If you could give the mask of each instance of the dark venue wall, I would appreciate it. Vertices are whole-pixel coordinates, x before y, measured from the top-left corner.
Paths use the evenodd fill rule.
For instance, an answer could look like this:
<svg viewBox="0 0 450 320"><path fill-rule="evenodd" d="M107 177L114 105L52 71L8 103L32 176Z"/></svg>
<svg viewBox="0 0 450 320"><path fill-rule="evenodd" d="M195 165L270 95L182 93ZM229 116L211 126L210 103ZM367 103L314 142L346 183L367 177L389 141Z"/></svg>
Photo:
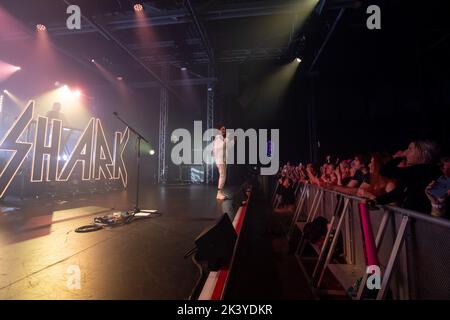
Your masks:
<svg viewBox="0 0 450 320"><path fill-rule="evenodd" d="M439 28L443 28L446 19L444 15L439 16L433 5L424 6L415 1L406 4L400 1L385 1L380 3L382 10L382 30L372 31L354 22L364 20L364 11L348 11L322 58L322 62L318 68L316 100L316 106L318 110L319 138L323 152L340 152L336 148L342 148L342 143L351 142L352 149L365 151L382 150L395 151L406 146L409 141L419 138L429 138L438 141L443 148L449 148L449 134L445 119L449 119L449 91L444 89L449 83L449 71L450 65L447 58L450 52L448 45L436 43L439 38ZM430 37L431 32L437 33L434 37Z"/></svg>
<svg viewBox="0 0 450 320"><path fill-rule="evenodd" d="M313 68L309 69L336 16L336 12L323 12L320 19L313 13L304 28L305 37L304 58L283 97L277 97L269 89L278 86L276 82L263 83L261 79L269 77L275 69L289 62L289 59L267 62L253 62L238 65L239 83L238 94L235 93L236 82L223 83L228 112L238 127L281 128L281 159L285 161L292 159L303 161L319 160L329 153L348 157L357 152L368 152L382 150L393 152L405 148L410 141L424 138L438 141L444 154L449 154L450 139L448 121L450 115L450 47L447 40L448 28L448 18L444 1L432 1L426 5L417 1L371 1L382 9L382 30L369 30L366 26L367 15L364 5L346 9Z"/></svg>

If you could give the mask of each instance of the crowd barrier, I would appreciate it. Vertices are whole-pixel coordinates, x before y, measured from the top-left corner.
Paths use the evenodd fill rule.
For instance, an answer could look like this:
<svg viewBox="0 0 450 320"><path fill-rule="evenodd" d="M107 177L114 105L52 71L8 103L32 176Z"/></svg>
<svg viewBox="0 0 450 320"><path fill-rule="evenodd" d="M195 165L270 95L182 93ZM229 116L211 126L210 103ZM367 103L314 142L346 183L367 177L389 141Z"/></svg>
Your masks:
<svg viewBox="0 0 450 320"><path fill-rule="evenodd" d="M381 275L381 287L372 292L372 298L380 299L450 299L450 221L424 214L392 206L379 206L369 211L369 223L372 227ZM340 293L345 293L354 299L368 298L366 280L371 274L367 272L367 265L364 253L364 238L358 206L361 202L361 198L341 193L309 184L300 184L296 190L295 212L287 235L292 240L297 229L303 231L304 226L319 216L325 217L330 224L322 246L309 243L303 236L302 232L296 248L296 257L314 292L330 291L323 287L323 278L328 269L345 289ZM312 273L305 268L305 262L312 259L304 254L306 246L311 246L318 255L313 261L314 267ZM343 252L339 264L334 254L338 241L342 243ZM280 199L276 191L277 186L272 196L272 204L276 207ZM355 284L360 282L359 289ZM358 288L352 291L348 288Z"/></svg>

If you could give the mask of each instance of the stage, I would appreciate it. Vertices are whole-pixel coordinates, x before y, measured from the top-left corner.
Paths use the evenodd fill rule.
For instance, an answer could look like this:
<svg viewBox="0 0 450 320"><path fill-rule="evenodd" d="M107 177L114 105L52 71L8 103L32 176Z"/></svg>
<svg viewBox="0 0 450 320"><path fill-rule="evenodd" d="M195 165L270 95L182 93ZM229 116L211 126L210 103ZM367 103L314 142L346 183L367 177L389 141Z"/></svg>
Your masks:
<svg viewBox="0 0 450 320"><path fill-rule="evenodd" d="M217 190L215 186L195 185L174 185L158 186L147 186L141 191L141 209L158 209L163 215L134 221L129 224L112 228L107 228L91 233L75 233L76 228L93 222L94 217L117 211L127 210L134 206L134 194L132 190L82 196L71 199L34 199L22 201L8 198L1 204L0 229L0 299L187 299L198 278L198 270L190 259L183 259L184 254L193 247L195 238L206 227L210 226L226 211L233 218L234 212L231 200L219 201L215 199ZM78 269L80 276L80 289L73 288L73 281ZM225 191L230 194L239 189L235 187Z"/></svg>

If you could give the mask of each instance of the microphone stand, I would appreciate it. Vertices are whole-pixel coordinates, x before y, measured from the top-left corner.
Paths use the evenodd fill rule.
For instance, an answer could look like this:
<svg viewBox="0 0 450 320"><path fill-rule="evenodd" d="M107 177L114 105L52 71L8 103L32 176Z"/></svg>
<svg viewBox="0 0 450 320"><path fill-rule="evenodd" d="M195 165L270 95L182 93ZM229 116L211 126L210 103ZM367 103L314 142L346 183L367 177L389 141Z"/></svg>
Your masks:
<svg viewBox="0 0 450 320"><path fill-rule="evenodd" d="M134 209L131 211L134 215L138 213L146 213L151 214L156 213L157 210L142 210L139 208L140 174L140 162L141 154L140 150L141 140L145 141L146 142L150 145L151 145L149 141L147 140L138 132L119 116L117 112L113 112L113 115L120 121L127 126L129 130L135 134L137 138L137 167L136 196L136 200Z"/></svg>

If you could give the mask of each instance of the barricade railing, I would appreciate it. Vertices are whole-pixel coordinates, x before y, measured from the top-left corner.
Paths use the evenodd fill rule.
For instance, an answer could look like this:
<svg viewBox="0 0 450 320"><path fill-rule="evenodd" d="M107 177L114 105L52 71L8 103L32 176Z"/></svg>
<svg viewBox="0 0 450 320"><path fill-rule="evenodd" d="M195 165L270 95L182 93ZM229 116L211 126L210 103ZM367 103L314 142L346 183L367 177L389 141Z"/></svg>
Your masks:
<svg viewBox="0 0 450 320"><path fill-rule="evenodd" d="M440 218L433 217L428 214L416 212L393 206L378 206L369 212L370 221L375 240L375 245L379 260L380 279L378 287L376 276L368 272L364 249L364 236L362 231L358 204L364 199L309 184L302 184L297 190L295 208L291 224L288 230L288 236L292 241L294 232L299 229L301 234L296 247L296 255L302 270L308 278L315 293L324 291L332 294L337 292L322 288L325 274L329 270L345 289L341 293L349 294L353 299L375 298L380 299L450 299L450 227L450 221ZM329 223L328 231L321 246L310 243L303 235L303 227L319 216L325 217ZM305 249L309 244L317 253L312 274L305 267L304 262L312 259L304 255ZM342 254L339 260L335 256L335 249L342 244ZM375 288L369 289L366 284L369 277ZM272 197L272 205L276 197L276 188Z"/></svg>

